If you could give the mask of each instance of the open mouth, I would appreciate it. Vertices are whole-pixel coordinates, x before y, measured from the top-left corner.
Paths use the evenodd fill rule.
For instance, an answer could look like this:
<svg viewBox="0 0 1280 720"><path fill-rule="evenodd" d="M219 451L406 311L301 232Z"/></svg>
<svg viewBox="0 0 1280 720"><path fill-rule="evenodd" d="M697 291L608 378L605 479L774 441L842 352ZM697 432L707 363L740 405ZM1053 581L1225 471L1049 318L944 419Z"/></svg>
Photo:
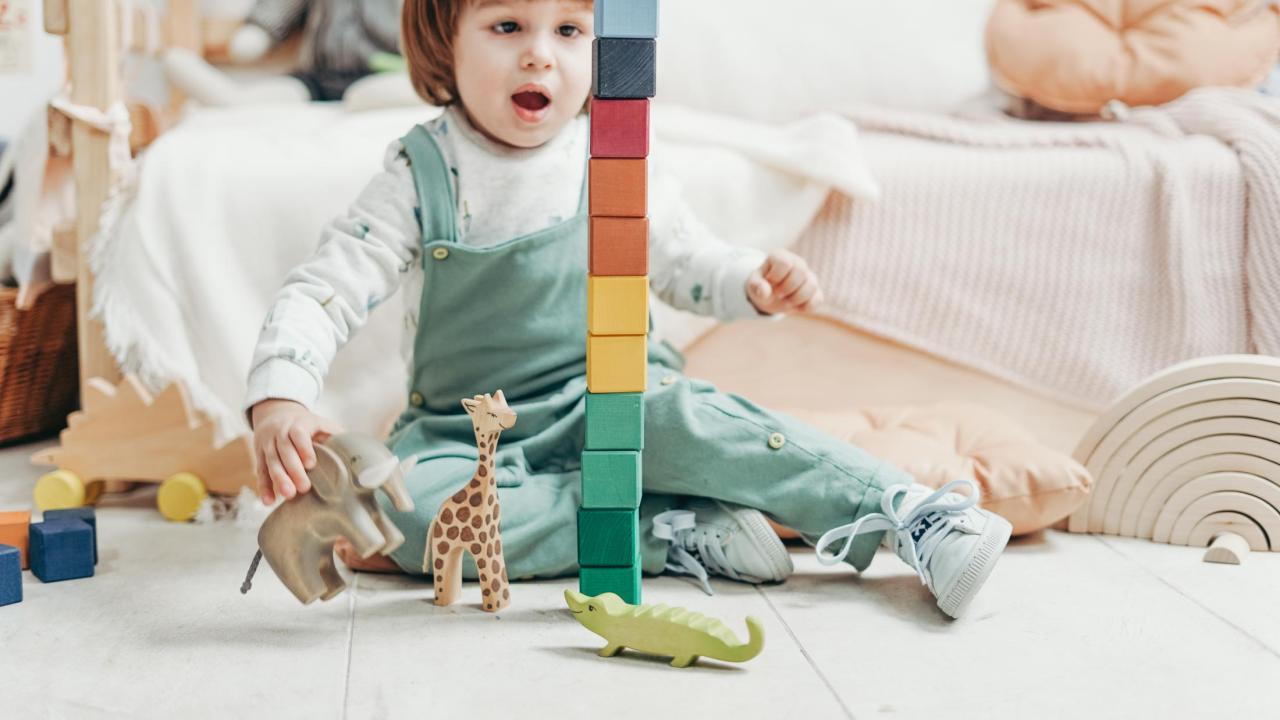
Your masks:
<svg viewBox="0 0 1280 720"><path fill-rule="evenodd" d="M522 88L521 90L513 94L511 98L515 111L520 118L528 122L536 122L542 119L552 102L548 92L538 88Z"/></svg>

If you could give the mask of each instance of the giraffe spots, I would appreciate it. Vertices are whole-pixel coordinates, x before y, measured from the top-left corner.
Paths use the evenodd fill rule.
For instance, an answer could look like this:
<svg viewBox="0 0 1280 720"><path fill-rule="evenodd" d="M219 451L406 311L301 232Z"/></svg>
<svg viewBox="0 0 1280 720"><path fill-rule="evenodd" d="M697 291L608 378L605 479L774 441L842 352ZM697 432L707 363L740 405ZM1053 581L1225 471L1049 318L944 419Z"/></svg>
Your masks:
<svg viewBox="0 0 1280 720"><path fill-rule="evenodd" d="M444 562L442 558L436 558L434 562L434 566L437 571L442 571L444 566Z"/></svg>
<svg viewBox="0 0 1280 720"><path fill-rule="evenodd" d="M441 541L437 546L437 550L438 554L443 555L448 552L449 548L449 544L445 541Z"/></svg>
<svg viewBox="0 0 1280 720"><path fill-rule="evenodd" d="M501 554L502 552L502 548L501 539L497 539L495 545L496 553Z"/></svg>
<svg viewBox="0 0 1280 720"><path fill-rule="evenodd" d="M478 469L478 475L481 477L487 477L488 473L487 466L481 465ZM479 482L477 479L472 481L475 486L479 486Z"/></svg>
<svg viewBox="0 0 1280 720"><path fill-rule="evenodd" d="M487 538L488 533L484 531L480 531L479 536L479 540L483 543L488 541L488 536Z"/></svg>
<svg viewBox="0 0 1280 720"><path fill-rule="evenodd" d="M480 482L477 478L473 478L469 483L469 487L473 488L477 488L480 486ZM480 471L481 475L483 476L485 468L481 466Z"/></svg>
<svg viewBox="0 0 1280 720"><path fill-rule="evenodd" d="M463 502L466 498L466 494L464 489L454 494L451 499L453 503L459 503Z"/></svg>
<svg viewBox="0 0 1280 720"><path fill-rule="evenodd" d="M503 567L499 561L495 559L493 563L492 572L500 575L503 569Z"/></svg>
<svg viewBox="0 0 1280 720"><path fill-rule="evenodd" d="M491 515L494 522L496 524L499 518L500 514L500 506L495 505L492 511Z"/></svg>
<svg viewBox="0 0 1280 720"><path fill-rule="evenodd" d="M477 514L472 517L471 523L471 527L478 530L481 526L483 517L479 514Z"/></svg>
<svg viewBox="0 0 1280 720"><path fill-rule="evenodd" d="M498 578L494 578L489 587L495 592L500 589L500 581Z"/></svg>
<svg viewBox="0 0 1280 720"><path fill-rule="evenodd" d="M485 554L491 556L494 554L492 542L486 545Z"/></svg>
<svg viewBox="0 0 1280 720"><path fill-rule="evenodd" d="M481 550L481 547L479 543L473 543L470 547L470 551L473 557L479 555ZM478 562L478 567L483 567L483 559Z"/></svg>
<svg viewBox="0 0 1280 720"><path fill-rule="evenodd" d="M443 530L442 526L438 523L434 524L433 537L440 538L443 534Z"/></svg>
<svg viewBox="0 0 1280 720"><path fill-rule="evenodd" d="M509 598L509 591L507 588L503 588L502 596L503 600L508 600Z"/></svg>
<svg viewBox="0 0 1280 720"><path fill-rule="evenodd" d="M473 493L468 500L468 503L473 507L480 507L483 498L480 493ZM492 496L490 496L491 502L492 500Z"/></svg>
<svg viewBox="0 0 1280 720"><path fill-rule="evenodd" d="M486 597L490 595L490 588L486 587L482 589L482 594ZM488 607L488 605L486 602L486 607Z"/></svg>
<svg viewBox="0 0 1280 720"><path fill-rule="evenodd" d="M459 508L457 514L457 518L459 522L467 522L471 515L471 508L464 506Z"/></svg>
<svg viewBox="0 0 1280 720"><path fill-rule="evenodd" d="M477 557L476 562L477 568L481 570L485 569L487 563L486 559L482 557ZM473 556L479 556L479 549L478 545L472 545L473 551Z"/></svg>
<svg viewBox="0 0 1280 720"><path fill-rule="evenodd" d="M489 460L486 454L482 453L479 458L480 463L485 463Z"/></svg>
<svg viewBox="0 0 1280 720"><path fill-rule="evenodd" d="M447 525L453 523L453 511L447 508L445 508L440 515L440 519L443 523ZM454 500L458 500L456 496Z"/></svg>
<svg viewBox="0 0 1280 720"><path fill-rule="evenodd" d="M460 538L463 542L471 542L475 537L473 530L469 527L463 527L461 531Z"/></svg>
<svg viewBox="0 0 1280 720"><path fill-rule="evenodd" d="M487 502L489 505L493 505L496 499L495 495L491 494L488 497Z"/></svg>
<svg viewBox="0 0 1280 720"><path fill-rule="evenodd" d="M454 526L450 526L447 531L446 535L449 540L456 540L459 535L459 531L458 527Z"/></svg>

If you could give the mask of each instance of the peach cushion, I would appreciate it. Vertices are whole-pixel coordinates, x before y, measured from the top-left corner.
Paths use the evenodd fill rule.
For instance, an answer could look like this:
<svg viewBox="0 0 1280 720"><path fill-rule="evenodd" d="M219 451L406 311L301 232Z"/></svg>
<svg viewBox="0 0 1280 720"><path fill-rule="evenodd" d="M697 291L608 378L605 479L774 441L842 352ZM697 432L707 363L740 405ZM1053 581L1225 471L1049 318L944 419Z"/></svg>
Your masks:
<svg viewBox="0 0 1280 720"><path fill-rule="evenodd" d="M982 489L981 506L1010 520L1015 534L1024 534L1045 528L1074 511L1085 500L1093 483L1087 470L1069 456L1042 445L1010 419L977 405L942 404L918 407L871 407L848 412L796 412L799 418L900 467L915 476L919 482L937 488L954 479L972 477Z"/></svg>
<svg viewBox="0 0 1280 720"><path fill-rule="evenodd" d="M1153 105L1171 101L1194 87L1209 85L1256 86L1268 76L1280 52L1280 8L1259 0L997 0L986 30L987 51L995 81L1005 91L1061 112L1095 114L1110 100L1116 99L1130 105Z"/></svg>

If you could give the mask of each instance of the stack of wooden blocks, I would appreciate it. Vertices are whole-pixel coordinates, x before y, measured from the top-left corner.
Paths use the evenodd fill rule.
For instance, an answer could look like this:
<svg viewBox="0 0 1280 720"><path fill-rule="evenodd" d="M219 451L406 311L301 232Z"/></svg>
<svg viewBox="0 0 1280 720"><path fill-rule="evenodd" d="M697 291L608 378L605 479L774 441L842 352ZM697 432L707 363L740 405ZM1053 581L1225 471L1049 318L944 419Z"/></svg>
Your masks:
<svg viewBox="0 0 1280 720"><path fill-rule="evenodd" d="M591 158L589 162L589 247L586 436L582 464L582 506L578 515L580 590L589 596L612 591L633 605L641 601L638 521L644 436L643 394L646 389L648 314L648 217L647 160L649 144L649 106L656 87L657 0L596 0L593 51L593 97L591 101Z"/></svg>

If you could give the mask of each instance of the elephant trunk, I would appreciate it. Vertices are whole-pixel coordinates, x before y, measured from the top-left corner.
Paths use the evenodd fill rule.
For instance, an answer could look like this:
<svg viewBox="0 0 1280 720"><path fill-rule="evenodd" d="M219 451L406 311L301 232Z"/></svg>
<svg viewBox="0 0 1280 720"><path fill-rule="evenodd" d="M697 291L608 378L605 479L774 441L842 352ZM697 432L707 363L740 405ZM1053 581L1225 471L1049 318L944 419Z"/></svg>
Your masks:
<svg viewBox="0 0 1280 720"><path fill-rule="evenodd" d="M398 471L392 474L381 487L391 500L395 509L401 512L410 512L414 510L414 503L407 490L402 473Z"/></svg>

